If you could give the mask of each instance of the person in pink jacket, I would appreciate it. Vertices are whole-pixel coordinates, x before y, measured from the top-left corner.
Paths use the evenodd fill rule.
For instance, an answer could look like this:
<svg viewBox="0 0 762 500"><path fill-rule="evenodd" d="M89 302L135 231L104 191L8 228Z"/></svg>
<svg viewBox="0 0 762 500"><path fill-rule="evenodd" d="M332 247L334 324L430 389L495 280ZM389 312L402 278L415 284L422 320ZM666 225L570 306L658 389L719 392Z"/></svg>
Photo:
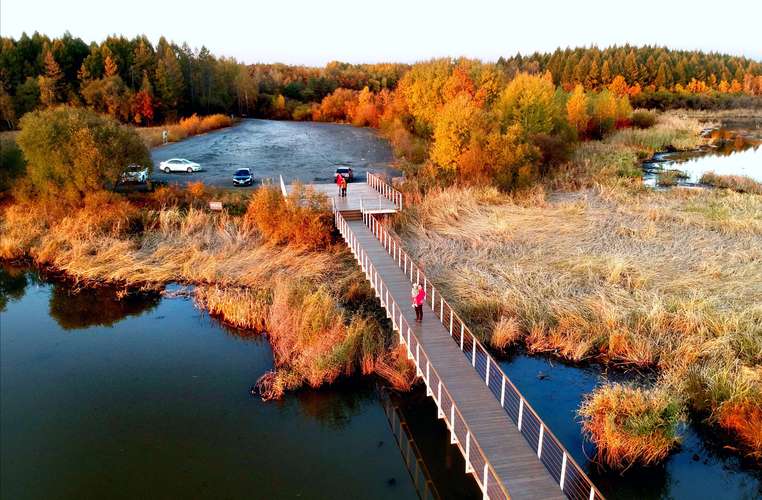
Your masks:
<svg viewBox="0 0 762 500"><path fill-rule="evenodd" d="M418 284L418 292L415 297L414 301L416 316L416 322L422 322L423 316L423 305L426 298L426 294L425 290L422 285Z"/></svg>

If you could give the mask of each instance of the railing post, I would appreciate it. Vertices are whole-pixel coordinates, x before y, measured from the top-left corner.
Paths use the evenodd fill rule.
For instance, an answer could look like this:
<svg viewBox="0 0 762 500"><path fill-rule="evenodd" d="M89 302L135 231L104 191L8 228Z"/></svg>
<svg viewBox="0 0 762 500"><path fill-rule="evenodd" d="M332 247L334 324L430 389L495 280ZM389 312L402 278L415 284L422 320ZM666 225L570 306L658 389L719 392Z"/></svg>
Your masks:
<svg viewBox="0 0 762 500"><path fill-rule="evenodd" d="M457 444L457 436L455 432L455 408L454 401L451 401L450 422L451 437L450 442L452 444Z"/></svg>
<svg viewBox="0 0 762 500"><path fill-rule="evenodd" d="M487 359L486 366L486 370L485 381L487 386L489 387L489 383L490 365L490 361L491 359L489 355L487 355L486 358Z"/></svg>
<svg viewBox="0 0 762 500"><path fill-rule="evenodd" d="M483 478L482 482L483 490L483 499L488 499L488 493L487 495L488 487L488 464L485 462L483 470Z"/></svg>
<svg viewBox="0 0 762 500"><path fill-rule="evenodd" d="M500 403L502 408L504 408L505 390L506 380L505 376L502 377L501 390Z"/></svg>
<svg viewBox="0 0 762 500"><path fill-rule="evenodd" d="M523 412L524 402L523 397L520 397L520 402L517 427L518 425L518 430L521 431L522 427Z"/></svg>
<svg viewBox="0 0 762 500"><path fill-rule="evenodd" d="M442 386L441 379L438 383L437 398L438 414L438 418L444 418L444 414L442 410L441 403L441 390Z"/></svg>
<svg viewBox="0 0 762 500"><path fill-rule="evenodd" d="M440 321L443 322L443 307L444 303L443 296L442 298L440 294Z"/></svg>
<svg viewBox="0 0 762 500"><path fill-rule="evenodd" d="M449 332L451 337L452 337L453 331L453 312L451 308L450 310L450 315Z"/></svg>
<svg viewBox="0 0 762 500"><path fill-rule="evenodd" d="M561 472L560 483L560 488L563 492L564 487L565 477L567 462L567 455L565 450L563 453Z"/></svg>
<svg viewBox="0 0 762 500"><path fill-rule="evenodd" d="M472 366L475 367L476 357L476 344L475 339L472 334Z"/></svg>
<svg viewBox="0 0 762 500"><path fill-rule="evenodd" d="M591 485L590 493L589 498L589 500L594 500L595 496L594 487Z"/></svg>
<svg viewBox="0 0 762 500"><path fill-rule="evenodd" d="M466 467L466 473L473 473L473 468L470 461L470 432L471 431L467 430L466 449L465 455Z"/></svg>
<svg viewBox="0 0 762 500"><path fill-rule="evenodd" d="M435 303L434 297L435 295L435 289L432 285L432 290L431 305L432 311L434 311Z"/></svg>
<svg viewBox="0 0 762 500"><path fill-rule="evenodd" d="M461 323L460 340L460 348L462 352L464 349L464 325L465 324Z"/></svg>
<svg viewBox="0 0 762 500"><path fill-rule="evenodd" d="M540 426L540 430L538 442L538 449L537 453L538 459L541 458L543 440L544 432L544 425L541 421Z"/></svg>

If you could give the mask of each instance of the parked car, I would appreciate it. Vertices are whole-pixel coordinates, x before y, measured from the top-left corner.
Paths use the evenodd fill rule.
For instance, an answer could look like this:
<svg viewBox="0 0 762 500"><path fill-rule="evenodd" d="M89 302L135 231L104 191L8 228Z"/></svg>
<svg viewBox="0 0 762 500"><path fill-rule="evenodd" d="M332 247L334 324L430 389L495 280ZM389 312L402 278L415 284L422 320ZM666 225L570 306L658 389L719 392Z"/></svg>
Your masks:
<svg viewBox="0 0 762 500"><path fill-rule="evenodd" d="M201 166L197 163L184 159L173 158L168 160L162 161L160 164L160 169L166 173L175 172L185 172L189 173L196 172L201 170Z"/></svg>
<svg viewBox="0 0 762 500"><path fill-rule="evenodd" d="M233 186L251 186L253 183L253 177L249 168L240 168L234 173L233 178Z"/></svg>
<svg viewBox="0 0 762 500"><path fill-rule="evenodd" d="M131 182L134 183L146 183L148 179L148 168L135 164L130 164L121 175L120 180L123 183Z"/></svg>
<svg viewBox="0 0 762 500"><path fill-rule="evenodd" d="M341 166L336 169L335 178L336 180L340 174L342 176L348 181L346 182L351 182L353 179L353 172L351 168L346 166Z"/></svg>

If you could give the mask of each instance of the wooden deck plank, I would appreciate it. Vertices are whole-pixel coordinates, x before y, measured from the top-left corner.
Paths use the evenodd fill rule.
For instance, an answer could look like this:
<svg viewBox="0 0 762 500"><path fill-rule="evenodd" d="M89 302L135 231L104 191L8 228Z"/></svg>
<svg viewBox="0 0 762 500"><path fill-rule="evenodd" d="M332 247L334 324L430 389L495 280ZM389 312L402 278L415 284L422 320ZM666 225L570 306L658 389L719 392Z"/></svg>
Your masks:
<svg viewBox="0 0 762 500"><path fill-rule="evenodd" d="M401 314L411 326L411 334L415 336L430 361L430 370L437 375L452 398L476 441L506 489L513 498L541 498L556 499L564 497L559 487L509 417L456 342L431 309L429 301L422 324L416 324L410 297L411 283L410 276L397 266L397 262L365 225L362 221L347 221L361 247L388 289L391 297L401 308L394 313Z"/></svg>

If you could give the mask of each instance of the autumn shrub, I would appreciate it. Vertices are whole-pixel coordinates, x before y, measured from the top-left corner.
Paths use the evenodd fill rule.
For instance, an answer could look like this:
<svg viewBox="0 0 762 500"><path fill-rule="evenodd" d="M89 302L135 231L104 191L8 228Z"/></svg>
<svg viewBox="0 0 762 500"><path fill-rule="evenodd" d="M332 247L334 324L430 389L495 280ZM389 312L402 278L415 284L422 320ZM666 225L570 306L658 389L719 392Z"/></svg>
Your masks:
<svg viewBox="0 0 762 500"><path fill-rule="evenodd" d="M680 441L677 435L677 427L683 417L680 402L663 390L643 388L619 384L608 384L599 387L586 397L579 411L584 431L596 446L598 459L609 467L616 469L625 469L635 464L652 465L661 462Z"/></svg>
<svg viewBox="0 0 762 500"><path fill-rule="evenodd" d="M25 172L25 160L21 150L13 139L0 138L0 194L10 190L16 180L23 176Z"/></svg>
<svg viewBox="0 0 762 500"><path fill-rule="evenodd" d="M286 199L276 186L261 186L252 197L244 217L245 224L257 229L265 239L275 244L284 244L288 243L312 249L324 249L332 242L333 228L327 199L323 193L316 193L313 189L297 185Z"/></svg>
<svg viewBox="0 0 762 500"><path fill-rule="evenodd" d="M16 139L27 162L27 178L38 195L66 199L74 204L86 194L115 185L128 164L133 163L150 167L152 163L147 149L133 129L88 109L61 106L25 114L20 121L21 131Z"/></svg>
<svg viewBox="0 0 762 500"><path fill-rule="evenodd" d="M636 109L630 117L630 122L632 126L641 129L646 129L652 127L656 122L657 117L655 112L649 110L641 109Z"/></svg>

